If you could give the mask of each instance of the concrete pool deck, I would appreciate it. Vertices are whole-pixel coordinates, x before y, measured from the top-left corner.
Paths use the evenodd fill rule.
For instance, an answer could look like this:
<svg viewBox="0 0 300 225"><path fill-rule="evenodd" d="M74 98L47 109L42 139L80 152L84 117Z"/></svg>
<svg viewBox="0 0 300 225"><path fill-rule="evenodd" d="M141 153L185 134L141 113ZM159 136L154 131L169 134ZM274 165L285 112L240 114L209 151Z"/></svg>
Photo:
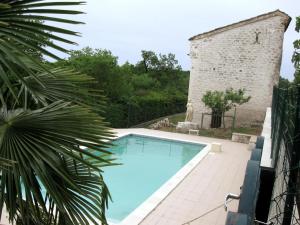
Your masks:
<svg viewBox="0 0 300 225"><path fill-rule="evenodd" d="M185 177L183 181L172 190L164 200L160 202L156 208L149 213L139 224L142 225L181 225L185 224L196 225L224 225L227 212L221 207L210 213L198 219L194 220L196 218L221 205L224 201L225 195L230 192L239 194L240 190L245 174L246 164L250 157L251 152L247 150L247 144L238 143L227 140L203 137L176 133L172 133L154 130L144 129L115 129L115 132L120 136L131 133L157 137L166 138L196 142L212 143L216 142L222 144L222 153L215 153L211 152L207 154L195 168ZM231 201L228 210L234 211L237 209L238 201Z"/></svg>

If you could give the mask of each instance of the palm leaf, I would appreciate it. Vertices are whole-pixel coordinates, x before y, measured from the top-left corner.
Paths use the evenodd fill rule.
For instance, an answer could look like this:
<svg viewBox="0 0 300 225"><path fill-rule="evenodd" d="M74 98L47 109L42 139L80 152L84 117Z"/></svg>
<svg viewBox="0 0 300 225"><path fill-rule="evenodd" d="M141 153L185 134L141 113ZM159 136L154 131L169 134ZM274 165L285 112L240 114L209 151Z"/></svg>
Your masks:
<svg viewBox="0 0 300 225"><path fill-rule="evenodd" d="M24 78L26 85L17 81L12 78L10 81L12 84L14 91L17 92L18 101L15 101L14 98L8 90L4 86L2 89L5 101L5 102L9 102L14 104L6 107L10 108L20 107L24 108L31 106L31 108L35 108L39 106L46 106L51 103L60 100L70 102L81 105L91 107L100 114L104 110L105 100L101 90L94 90L93 86L98 82L95 79L86 75L67 68L48 68L49 72L41 72L36 74L37 79L30 77L26 77Z"/></svg>
<svg viewBox="0 0 300 225"><path fill-rule="evenodd" d="M13 96L17 99L11 83L9 81L9 76L15 76L25 85L27 85L24 78L29 76L37 78L35 76L36 71L32 69L29 65L23 62L22 58L26 57L29 60L37 65L40 71L48 72L42 64L24 50L27 49L32 49L43 54L56 59L60 58L47 49L51 48L63 52L68 52L68 50L52 42L52 40L70 44L75 44L75 43L59 36L63 34L76 36L80 35L76 32L60 28L57 26L47 24L48 21L55 21L56 23L77 24L82 23L77 21L64 19L55 16L48 16L52 14L63 16L64 15L75 15L80 14L83 12L72 10L63 10L57 9L57 7L66 6L76 6L81 5L85 2L77 2L73 1L67 2L46 2L43 0L12 0L10 1L2 1L0 7L0 78L4 84L8 87ZM39 22L42 18L43 23Z"/></svg>
<svg viewBox="0 0 300 225"><path fill-rule="evenodd" d="M40 0L1 0L0 5L0 99L1 103L0 118L0 161L1 165L0 190L0 214L5 204L11 221L24 225L39 224L78 225L106 223L105 214L109 193L101 175L101 168L105 166L114 165L112 156L107 150L112 133L108 129L102 118L93 112L96 107L99 112L103 109L103 98L100 92L91 90L94 80L85 75L66 69L48 67L32 54L31 51L57 59L56 55L52 53L53 49L63 52L69 52L58 43L76 44L64 37L65 35L78 36L77 32L61 28L58 24L80 24L80 22L59 17L59 16L80 14L80 11L56 9L62 6L80 6L84 2L56 2ZM90 150L82 150L79 146L87 146ZM56 22L55 26L47 22Z"/></svg>
<svg viewBox="0 0 300 225"><path fill-rule="evenodd" d="M14 165L16 162L11 160L8 160L4 158L0 158L0 169L8 169L6 168L10 169L10 167Z"/></svg>
<svg viewBox="0 0 300 225"><path fill-rule="evenodd" d="M60 217L74 225L97 224L99 220L106 224L104 212L109 194L100 172L102 166L112 165L112 158L107 150L112 133L106 129L97 115L86 108L59 101L41 109L30 111L20 109L9 111L1 109L0 128L1 135L0 146L0 157L18 162L11 170L3 170L0 182L0 206L6 205L11 221L17 214L24 224L29 224L29 220L41 220L50 221L54 223L58 222ZM83 150L78 146L87 146L91 151ZM54 207L49 207L52 203Z"/></svg>

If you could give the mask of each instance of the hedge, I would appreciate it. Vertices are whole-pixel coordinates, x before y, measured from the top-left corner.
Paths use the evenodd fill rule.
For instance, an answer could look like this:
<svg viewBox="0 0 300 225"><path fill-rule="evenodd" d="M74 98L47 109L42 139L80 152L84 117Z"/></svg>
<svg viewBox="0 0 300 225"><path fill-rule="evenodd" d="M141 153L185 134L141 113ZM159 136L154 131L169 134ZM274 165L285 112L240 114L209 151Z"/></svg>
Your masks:
<svg viewBox="0 0 300 225"><path fill-rule="evenodd" d="M129 127L160 117L173 114L178 113L184 112L187 99L181 96L173 96L172 98L162 97L144 96L146 97L137 97L133 99L129 102L125 102L113 103L107 106L107 109L105 117L112 127L117 128L122 128Z"/></svg>

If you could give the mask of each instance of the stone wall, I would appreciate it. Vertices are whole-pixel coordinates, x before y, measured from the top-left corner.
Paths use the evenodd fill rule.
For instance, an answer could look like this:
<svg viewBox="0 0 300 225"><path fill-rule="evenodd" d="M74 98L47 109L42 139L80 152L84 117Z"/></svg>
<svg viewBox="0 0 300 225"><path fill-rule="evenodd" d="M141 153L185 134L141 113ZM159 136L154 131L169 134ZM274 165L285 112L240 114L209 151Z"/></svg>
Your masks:
<svg viewBox="0 0 300 225"><path fill-rule="evenodd" d="M246 88L246 95L251 95L251 100L247 103L237 108L237 125L245 125L261 123L264 119L266 108L271 105L272 94L273 86L278 83L281 63L283 38L288 18L280 15L275 15L270 17L230 28L224 31L205 35L191 40L191 47L190 54L192 66L191 68L189 88L189 98L192 102L194 109L194 117L193 122L197 123L201 123L201 116L203 112L211 112L204 105L201 100L204 93L209 90L224 90L231 87L235 89ZM204 122L204 127L209 127L210 116L206 116ZM232 115L232 112L227 113Z"/></svg>

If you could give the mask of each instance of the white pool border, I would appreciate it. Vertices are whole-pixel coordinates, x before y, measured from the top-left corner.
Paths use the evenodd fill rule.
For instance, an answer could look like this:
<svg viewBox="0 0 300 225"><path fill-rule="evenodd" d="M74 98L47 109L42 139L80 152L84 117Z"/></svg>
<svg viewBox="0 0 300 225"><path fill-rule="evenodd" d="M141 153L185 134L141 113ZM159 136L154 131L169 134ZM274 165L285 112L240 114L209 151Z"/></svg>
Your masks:
<svg viewBox="0 0 300 225"><path fill-rule="evenodd" d="M149 214L180 184L183 180L200 162L209 152L211 148L211 144L206 142L191 140L187 140L183 138L175 137L165 137L161 131L158 135L154 133L148 134L143 133L145 132L129 131L128 132L116 133L116 139L124 137L130 135L136 135L140 136L151 137L166 140L175 141L205 145L205 147L174 175L157 190L140 205L126 217L122 221L118 223L109 222L110 225L137 225L143 221L146 217Z"/></svg>

